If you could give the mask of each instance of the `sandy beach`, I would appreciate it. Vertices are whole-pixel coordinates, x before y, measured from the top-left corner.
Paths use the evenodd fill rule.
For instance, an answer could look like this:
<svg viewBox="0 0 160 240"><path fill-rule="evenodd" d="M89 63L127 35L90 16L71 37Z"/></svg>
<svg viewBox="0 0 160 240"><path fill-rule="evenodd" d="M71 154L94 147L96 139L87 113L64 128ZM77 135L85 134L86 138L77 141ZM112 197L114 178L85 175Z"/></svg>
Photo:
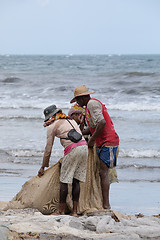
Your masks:
<svg viewBox="0 0 160 240"><path fill-rule="evenodd" d="M44 215L36 210L32 209L18 209L3 211L3 208L6 206L7 202L0 201L0 239L5 240L9 239L12 240L29 239L27 240L39 239L43 240L47 239L66 240L81 240L79 239L88 240L102 240L106 239L117 240L126 239L130 240L141 239L160 239L160 230L159 226L160 222L160 215L154 216L143 216L142 214L134 215L124 215L116 211L112 210L104 210L100 211L88 212L87 215L77 217L73 217L69 215L60 215L56 216L52 215Z"/></svg>

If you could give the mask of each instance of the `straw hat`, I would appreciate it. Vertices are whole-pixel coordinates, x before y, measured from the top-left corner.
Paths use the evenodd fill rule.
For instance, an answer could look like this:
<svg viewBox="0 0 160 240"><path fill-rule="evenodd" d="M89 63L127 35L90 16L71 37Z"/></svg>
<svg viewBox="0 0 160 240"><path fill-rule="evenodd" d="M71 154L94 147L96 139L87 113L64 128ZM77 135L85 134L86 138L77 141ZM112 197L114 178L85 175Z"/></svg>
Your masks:
<svg viewBox="0 0 160 240"><path fill-rule="evenodd" d="M86 87L85 85L81 85L83 86L78 86L78 87L74 89L74 98L69 102L72 103L76 101L76 99L75 98L79 96L90 95L88 94L93 94L94 92L89 91Z"/></svg>
<svg viewBox="0 0 160 240"><path fill-rule="evenodd" d="M45 119L44 122L48 121L49 119L50 118L55 114L61 110L62 109L59 109L55 106L57 105L52 105L50 106L45 109L44 110Z"/></svg>

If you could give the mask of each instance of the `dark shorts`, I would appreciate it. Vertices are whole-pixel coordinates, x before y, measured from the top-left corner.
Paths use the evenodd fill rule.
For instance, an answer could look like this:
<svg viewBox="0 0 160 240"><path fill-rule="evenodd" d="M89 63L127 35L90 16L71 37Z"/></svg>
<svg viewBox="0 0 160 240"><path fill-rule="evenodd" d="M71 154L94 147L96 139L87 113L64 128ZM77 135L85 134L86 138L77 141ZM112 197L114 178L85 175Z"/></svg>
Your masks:
<svg viewBox="0 0 160 240"><path fill-rule="evenodd" d="M108 168L112 168L116 166L117 162L117 159L119 150L119 146L103 146L103 147L99 149L100 148L97 148L97 152L99 159L105 163L108 167Z"/></svg>

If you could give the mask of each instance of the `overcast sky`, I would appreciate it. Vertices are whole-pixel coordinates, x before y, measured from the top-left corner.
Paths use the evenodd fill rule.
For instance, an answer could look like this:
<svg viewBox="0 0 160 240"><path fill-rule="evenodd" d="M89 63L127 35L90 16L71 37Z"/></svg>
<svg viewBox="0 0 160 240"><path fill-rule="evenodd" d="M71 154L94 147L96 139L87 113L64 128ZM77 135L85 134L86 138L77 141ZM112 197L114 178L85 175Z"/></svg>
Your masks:
<svg viewBox="0 0 160 240"><path fill-rule="evenodd" d="M160 54L160 0L0 0L0 54L153 54Z"/></svg>

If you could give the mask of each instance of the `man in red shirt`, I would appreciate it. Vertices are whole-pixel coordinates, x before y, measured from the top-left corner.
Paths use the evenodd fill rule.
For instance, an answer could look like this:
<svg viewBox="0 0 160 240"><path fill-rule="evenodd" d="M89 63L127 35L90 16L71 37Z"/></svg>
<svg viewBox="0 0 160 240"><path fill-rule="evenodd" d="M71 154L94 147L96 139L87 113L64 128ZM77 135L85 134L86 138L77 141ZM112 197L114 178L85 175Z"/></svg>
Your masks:
<svg viewBox="0 0 160 240"><path fill-rule="evenodd" d="M87 122L89 128L84 130L82 134L88 134L90 130L92 135L88 142L88 146L92 148L95 143L97 147L97 153L99 157L100 161L100 173L101 185L103 201L103 209L110 209L109 196L109 186L110 188L108 173L109 168L112 168L116 166L117 156L118 156L119 142L119 138L115 130L111 119L104 104L101 103L98 99L92 98L89 95L95 92L89 92L85 85L77 87L74 91L74 98L69 102L71 103L76 102L82 107L86 106L85 115Z"/></svg>

